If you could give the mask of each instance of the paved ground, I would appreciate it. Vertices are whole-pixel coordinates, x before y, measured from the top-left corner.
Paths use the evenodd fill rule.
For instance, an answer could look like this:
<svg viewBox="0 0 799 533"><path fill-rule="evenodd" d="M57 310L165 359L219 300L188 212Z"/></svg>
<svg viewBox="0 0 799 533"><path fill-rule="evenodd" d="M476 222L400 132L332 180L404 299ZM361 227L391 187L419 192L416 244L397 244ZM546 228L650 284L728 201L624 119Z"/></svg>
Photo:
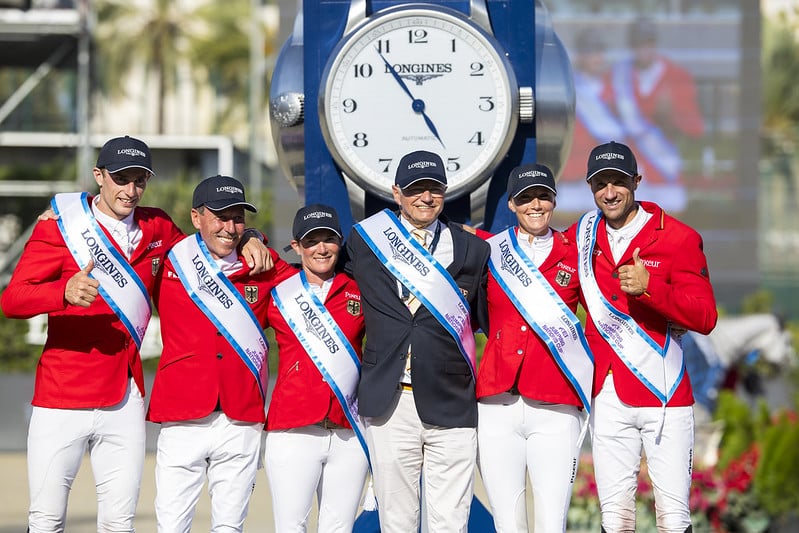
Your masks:
<svg viewBox="0 0 799 533"><path fill-rule="evenodd" d="M0 474L5 479L0 485L0 533L23 533L27 525L28 491L25 454L21 452L0 452ZM74 483L69 503L66 529L67 533L96 533L96 510L94 484L89 461L85 459ZM260 469L254 493L251 500L249 513L246 523L246 531L268 532L273 531L271 497L265 471ZM154 474L155 455L149 452L146 457L143 480L135 525L137 531L143 533L156 532L154 508L155 483ZM210 503L206 491L199 501L192 531L202 532L210 530ZM478 475L476 492L480 501L487 505L487 499ZM316 531L314 522L308 531Z"/></svg>

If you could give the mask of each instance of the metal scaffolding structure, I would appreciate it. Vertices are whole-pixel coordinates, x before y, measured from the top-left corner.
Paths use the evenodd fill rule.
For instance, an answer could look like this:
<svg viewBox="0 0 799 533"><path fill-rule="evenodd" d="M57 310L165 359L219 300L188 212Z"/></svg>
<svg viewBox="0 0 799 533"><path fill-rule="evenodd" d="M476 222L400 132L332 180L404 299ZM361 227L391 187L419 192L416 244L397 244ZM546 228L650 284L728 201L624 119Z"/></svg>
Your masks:
<svg viewBox="0 0 799 533"><path fill-rule="evenodd" d="M91 175L84 170L89 169L92 150L89 139L90 65L91 37L89 11L89 0L30 2L0 2L0 70L22 72L26 74L7 99L0 104L0 157L13 151L50 147L74 149L75 173L53 181L13 180L0 182L0 197L9 198L38 196L46 197L58 192L77 190L86 186L83 182ZM74 120L68 121L71 127L62 131L37 132L23 131L9 123L9 119L41 83L57 69L74 72L74 93L70 98L75 104ZM7 280L14 262L31 231L29 227L4 251L0 250L0 287Z"/></svg>

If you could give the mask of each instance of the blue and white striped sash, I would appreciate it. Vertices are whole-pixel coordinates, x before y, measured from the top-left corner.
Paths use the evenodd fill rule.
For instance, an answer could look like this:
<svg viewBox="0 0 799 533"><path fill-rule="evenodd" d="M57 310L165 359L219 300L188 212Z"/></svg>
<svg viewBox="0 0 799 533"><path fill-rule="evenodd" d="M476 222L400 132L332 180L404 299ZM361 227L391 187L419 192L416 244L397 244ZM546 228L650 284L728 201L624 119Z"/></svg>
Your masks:
<svg viewBox="0 0 799 533"><path fill-rule="evenodd" d="M590 414L594 363L579 320L563 301L518 243L514 228L509 229L496 235L487 241L491 247L489 266L494 278L522 316L546 344L559 367L576 391L586 412Z"/></svg>
<svg viewBox="0 0 799 533"><path fill-rule="evenodd" d="M360 362L353 347L328 310L314 293L307 281L305 273L301 271L277 285L272 291L272 296L276 306L294 334L324 378L340 403L346 417L354 431L368 460L369 454L364 435L364 428L358 414L357 395L357 388L360 377Z"/></svg>
<svg viewBox="0 0 799 533"><path fill-rule="evenodd" d="M151 309L149 296L143 282L126 259L113 245L101 228L92 213L87 201L87 193L59 193L51 200L51 206L58 217L57 224L71 254L80 269L85 268L91 260L95 264L89 275L100 283L98 290L103 298L119 318L139 349L151 316Z"/></svg>
<svg viewBox="0 0 799 533"><path fill-rule="evenodd" d="M600 333L630 370L665 406L683 378L684 370L682 350L678 342L672 342L671 335L667 333L665 346L661 347L628 315L618 310L609 303L599 289L594 273L592 262L597 230L601 216L600 211L593 211L582 216L578 224L577 234L579 255L578 268L581 286L591 318Z"/></svg>
<svg viewBox="0 0 799 533"><path fill-rule="evenodd" d="M188 295L231 345L253 375L257 383L263 400L265 401L268 378L268 344L261 325L243 297L218 266L198 233L185 238L175 245L169 253L169 257L176 272Z"/></svg>
<svg viewBox="0 0 799 533"><path fill-rule="evenodd" d="M439 262L407 232L394 213L386 209L353 226L382 263L433 315L454 338L462 355L469 365L473 376L475 375L476 357L474 334L472 329L469 306L453 278Z"/></svg>

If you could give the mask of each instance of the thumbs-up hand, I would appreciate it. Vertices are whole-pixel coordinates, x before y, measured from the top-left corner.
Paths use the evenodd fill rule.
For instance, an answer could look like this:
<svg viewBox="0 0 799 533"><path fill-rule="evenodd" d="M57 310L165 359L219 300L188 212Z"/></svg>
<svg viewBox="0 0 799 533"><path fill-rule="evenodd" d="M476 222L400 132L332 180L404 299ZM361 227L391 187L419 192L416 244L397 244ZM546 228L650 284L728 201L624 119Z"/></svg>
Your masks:
<svg viewBox="0 0 799 533"><path fill-rule="evenodd" d="M90 260L88 264L81 270L75 274L68 280L65 291L64 297L67 303L81 307L88 308L96 298L98 293L99 282L95 279L88 276L94 267L94 261Z"/></svg>
<svg viewBox="0 0 799 533"><path fill-rule="evenodd" d="M37 221L55 220L59 220L59 217L52 208L53 207L49 207L37 216Z"/></svg>
<svg viewBox="0 0 799 533"><path fill-rule="evenodd" d="M641 295L646 291L649 279L649 273L639 255L641 248L636 248L633 253L633 264L629 264L619 267L618 271L621 290L626 293L635 296Z"/></svg>

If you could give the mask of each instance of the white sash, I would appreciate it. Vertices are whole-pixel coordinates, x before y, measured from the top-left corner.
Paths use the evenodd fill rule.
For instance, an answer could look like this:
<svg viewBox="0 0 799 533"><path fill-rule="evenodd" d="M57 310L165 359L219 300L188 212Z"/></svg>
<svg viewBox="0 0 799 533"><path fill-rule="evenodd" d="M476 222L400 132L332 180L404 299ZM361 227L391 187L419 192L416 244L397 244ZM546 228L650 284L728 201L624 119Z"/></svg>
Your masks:
<svg viewBox="0 0 799 533"><path fill-rule="evenodd" d="M526 321L546 344L559 367L576 391L587 414L590 414L594 364L579 320L563 301L520 246L513 227L487 240L491 248L489 266L494 278Z"/></svg>
<svg viewBox="0 0 799 533"><path fill-rule="evenodd" d="M635 81L633 75L632 60L626 60L617 65L613 70L612 79L617 108L628 137L635 140L636 146L649 164L653 166L670 182L678 181L681 172L682 162L678 149L670 140L665 137L660 129L645 118L641 112L634 94Z"/></svg>
<svg viewBox="0 0 799 533"><path fill-rule="evenodd" d="M127 260L113 245L101 228L92 213L87 201L87 193L63 193L55 195L51 202L51 206L58 217L57 224L71 254L80 269L86 268L90 260L94 260L94 267L88 275L100 282L98 290L104 299L121 321L139 349L150 319L151 311L149 295L142 281Z"/></svg>
<svg viewBox="0 0 799 533"><path fill-rule="evenodd" d="M386 209L353 226L384 265L410 292L414 294L452 336L458 345L474 376L476 366L475 343L468 304L453 279L443 266L407 232L398 219L390 210Z"/></svg>
<svg viewBox="0 0 799 533"><path fill-rule="evenodd" d="M308 284L305 272L301 271L277 285L272 291L272 296L276 306L296 337L320 372L342 406L345 415L352 427L368 460L369 456L364 434L364 428L358 414L357 395L357 388L360 376L360 363L354 349L343 332L327 309L314 293Z"/></svg>
<svg viewBox="0 0 799 533"><path fill-rule="evenodd" d="M575 111L577 116L588 131L597 141L604 142L615 139L620 140L626 136L619 120L610 108L602 99L600 94L601 88L597 89L594 85L599 85L585 75L579 72L574 72L574 78L575 88L577 96Z"/></svg>
<svg viewBox="0 0 799 533"><path fill-rule="evenodd" d="M227 340L254 376L258 384L261 395L265 402L268 379L268 344L261 325L242 296L218 266L208 250L199 233L185 238L175 245L168 254L174 268L188 295Z"/></svg>
<svg viewBox="0 0 799 533"><path fill-rule="evenodd" d="M666 337L665 346L661 348L644 330L640 328L633 318L613 307L602 294L597 284L592 263L593 251L595 245L597 229L601 215L598 210L583 215L579 222L577 233L579 256L579 263L578 267L581 286L591 318L600 333L624 363L633 373L665 406L683 378L684 370L682 350L678 342L672 342L670 330Z"/></svg>

